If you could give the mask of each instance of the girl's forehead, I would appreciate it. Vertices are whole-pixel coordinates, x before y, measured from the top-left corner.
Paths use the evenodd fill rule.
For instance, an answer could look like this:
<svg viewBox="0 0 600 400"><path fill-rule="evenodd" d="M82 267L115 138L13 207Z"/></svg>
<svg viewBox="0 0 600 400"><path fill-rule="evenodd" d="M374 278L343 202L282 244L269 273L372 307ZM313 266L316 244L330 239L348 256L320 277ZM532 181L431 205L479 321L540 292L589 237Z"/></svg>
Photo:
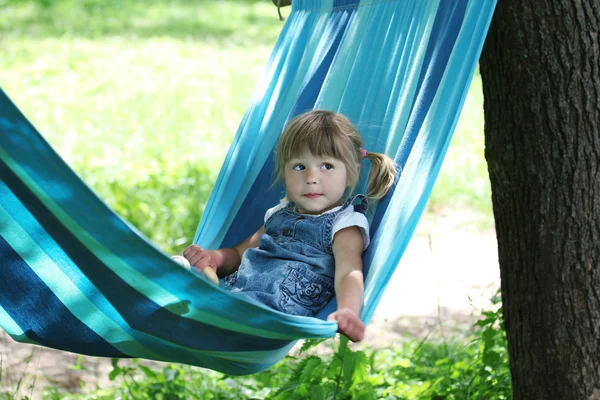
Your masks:
<svg viewBox="0 0 600 400"><path fill-rule="evenodd" d="M307 150L303 152L298 154L292 155L288 162L293 161L311 159L322 159L342 161L342 160L336 157L330 155L324 154L318 154L316 155L311 152Z"/></svg>

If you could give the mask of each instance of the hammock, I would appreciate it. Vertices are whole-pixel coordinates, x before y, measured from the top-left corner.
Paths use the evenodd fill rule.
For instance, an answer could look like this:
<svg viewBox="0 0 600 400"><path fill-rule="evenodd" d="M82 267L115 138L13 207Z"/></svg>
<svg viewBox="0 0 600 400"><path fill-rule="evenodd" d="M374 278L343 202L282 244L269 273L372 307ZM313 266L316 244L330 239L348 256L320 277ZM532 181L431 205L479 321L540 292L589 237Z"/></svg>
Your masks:
<svg viewBox="0 0 600 400"><path fill-rule="evenodd" d="M210 248L234 245L261 226L265 210L280 201L281 188L270 189L273 166L272 150L286 121L304 111L317 108L343 112L357 125L369 150L389 154L403 170L395 189L378 204L371 221L372 243L364 255L366 286L362 321L368 323L422 213L440 167L467 92L495 6L495 0L294 0L293 6L225 160L196 233L195 242ZM336 334L337 325L324 319L335 307L334 301L315 318L286 315L237 297L180 267L113 212L77 177L0 89L0 326L15 340L93 356L134 357L189 364L233 374L246 374L264 370L282 358L299 338L327 338ZM358 190L365 186L365 176L359 181Z"/></svg>

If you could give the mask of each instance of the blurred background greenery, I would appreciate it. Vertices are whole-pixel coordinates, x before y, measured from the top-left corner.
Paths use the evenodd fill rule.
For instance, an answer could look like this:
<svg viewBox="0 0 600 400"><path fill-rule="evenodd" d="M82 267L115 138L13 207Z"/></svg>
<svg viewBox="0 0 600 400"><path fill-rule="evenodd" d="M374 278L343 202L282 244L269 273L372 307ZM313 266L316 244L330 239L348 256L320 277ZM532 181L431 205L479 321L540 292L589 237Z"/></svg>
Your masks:
<svg viewBox="0 0 600 400"><path fill-rule="evenodd" d="M168 253L178 252L191 241L219 168L244 112L254 87L282 26L270 1L262 0L0 0L0 85L58 152L108 204ZM474 219L487 226L491 224L490 190L483 154L483 121L481 84L478 74L473 83L454 139L428 206L429 216L466 208L482 218Z"/></svg>
<svg viewBox="0 0 600 400"><path fill-rule="evenodd" d="M190 243L223 160L282 25L270 0L0 0L0 86L78 174L114 209L169 254L177 253ZM262 374L234 380L209 371L173 365L154 371L144 368L115 368L123 380L119 387L104 387L89 395L66 395L61 387L48 387L43 398L240 398L240 392L249 397L302 398L301 391L333 385L342 398L511 398L505 338L501 325L501 310L496 310L455 338L446 339L440 325L441 341L406 336L406 344L390 350L352 353L354 369L340 374L334 367L344 361L329 351L326 355L288 358ZM423 218L436 218L460 211L462 220L475 229L486 229L493 225L487 168L483 155L483 100L480 77L476 73L453 140ZM12 394L0 393L0 398L13 398ZM338 391L343 376L343 393Z"/></svg>

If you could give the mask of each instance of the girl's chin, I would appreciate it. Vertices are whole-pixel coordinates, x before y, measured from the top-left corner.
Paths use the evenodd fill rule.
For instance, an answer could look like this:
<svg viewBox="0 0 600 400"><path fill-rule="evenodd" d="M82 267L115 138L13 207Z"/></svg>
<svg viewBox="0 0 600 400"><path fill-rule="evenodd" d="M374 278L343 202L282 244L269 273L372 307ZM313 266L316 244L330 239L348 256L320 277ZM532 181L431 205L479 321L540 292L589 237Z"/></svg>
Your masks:
<svg viewBox="0 0 600 400"><path fill-rule="evenodd" d="M329 205L323 208L323 207L310 207L305 208L296 204L299 213L304 214L312 215L316 215L324 213L332 209L341 205L342 204L337 204Z"/></svg>

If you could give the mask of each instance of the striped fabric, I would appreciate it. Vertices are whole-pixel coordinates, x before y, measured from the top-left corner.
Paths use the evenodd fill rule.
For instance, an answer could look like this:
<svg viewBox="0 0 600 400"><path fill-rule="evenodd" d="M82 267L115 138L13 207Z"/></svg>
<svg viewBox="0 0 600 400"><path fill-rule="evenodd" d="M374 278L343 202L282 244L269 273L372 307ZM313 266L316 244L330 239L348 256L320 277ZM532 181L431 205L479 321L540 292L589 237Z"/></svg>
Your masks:
<svg viewBox="0 0 600 400"><path fill-rule="evenodd" d="M211 248L236 244L260 227L265 210L280 201L281 188L271 188L274 146L286 120L315 107L343 112L357 125L369 150L388 153L403 171L394 191L378 205L372 217L372 243L365 255L366 289L362 319L368 324L386 285L409 241L435 180L469 86L493 11L496 0L294 0L292 11L282 31L227 156L197 232L195 242ZM335 306L334 301L317 319L285 315L234 296L179 267L106 206L69 168L1 90L0 95L0 325L13 339L83 354L111 357L137 357L202 366L235 375L261 371L281 359L297 339L334 336L337 324L322 320ZM358 187L364 187L364 175Z"/></svg>

